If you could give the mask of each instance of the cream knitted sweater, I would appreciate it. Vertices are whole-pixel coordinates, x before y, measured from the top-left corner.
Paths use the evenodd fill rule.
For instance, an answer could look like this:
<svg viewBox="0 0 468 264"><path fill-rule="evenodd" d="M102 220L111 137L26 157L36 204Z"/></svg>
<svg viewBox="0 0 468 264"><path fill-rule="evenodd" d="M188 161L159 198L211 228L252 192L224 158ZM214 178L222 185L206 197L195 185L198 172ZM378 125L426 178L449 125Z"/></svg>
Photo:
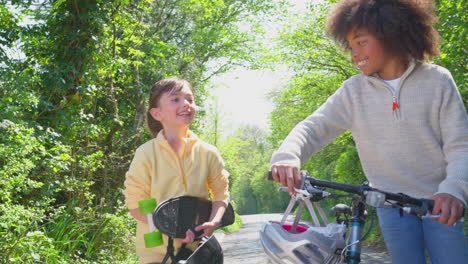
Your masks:
<svg viewBox="0 0 468 264"><path fill-rule="evenodd" d="M314 154L346 130L350 130L354 139L365 174L373 187L392 192L401 192L416 197L426 198L438 192L449 193L466 203L468 195L468 115L450 72L442 67L430 64L411 63L394 91L378 78L361 74L350 78L316 111L293 129L276 152L272 155L271 163L291 164L300 167ZM393 101L400 107L392 110Z"/></svg>

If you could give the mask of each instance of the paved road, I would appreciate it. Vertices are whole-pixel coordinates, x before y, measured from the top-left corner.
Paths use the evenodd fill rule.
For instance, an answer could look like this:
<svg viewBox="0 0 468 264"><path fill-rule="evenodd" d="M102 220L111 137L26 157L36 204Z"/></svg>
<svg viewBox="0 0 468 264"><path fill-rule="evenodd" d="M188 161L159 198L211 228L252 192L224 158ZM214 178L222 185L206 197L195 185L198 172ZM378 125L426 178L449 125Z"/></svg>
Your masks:
<svg viewBox="0 0 468 264"><path fill-rule="evenodd" d="M244 224L242 228L239 230L227 235L217 233L217 237L223 247L224 255L224 263L229 264L268 264L270 263L263 251L263 249L259 240L259 231L263 223L269 220L281 220L281 214L264 214L262 215L245 215L241 216ZM369 249L363 249L362 260L362 264L391 264L390 259L386 253L377 252Z"/></svg>

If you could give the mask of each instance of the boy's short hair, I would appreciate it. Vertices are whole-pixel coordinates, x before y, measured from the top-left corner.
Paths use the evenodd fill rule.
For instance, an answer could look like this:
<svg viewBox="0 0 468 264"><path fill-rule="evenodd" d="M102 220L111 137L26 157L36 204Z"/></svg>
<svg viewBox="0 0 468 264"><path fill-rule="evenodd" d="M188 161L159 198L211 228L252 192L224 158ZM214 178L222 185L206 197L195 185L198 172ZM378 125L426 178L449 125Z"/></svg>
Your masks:
<svg viewBox="0 0 468 264"><path fill-rule="evenodd" d="M346 38L348 33L358 28L365 29L376 38L380 40L385 50L389 53L409 59L414 59L422 61L439 55L439 46L440 38L438 32L434 29L434 24L437 20L432 0L341 0L327 16L326 29L327 34L334 39L337 44L347 50L350 49Z"/></svg>

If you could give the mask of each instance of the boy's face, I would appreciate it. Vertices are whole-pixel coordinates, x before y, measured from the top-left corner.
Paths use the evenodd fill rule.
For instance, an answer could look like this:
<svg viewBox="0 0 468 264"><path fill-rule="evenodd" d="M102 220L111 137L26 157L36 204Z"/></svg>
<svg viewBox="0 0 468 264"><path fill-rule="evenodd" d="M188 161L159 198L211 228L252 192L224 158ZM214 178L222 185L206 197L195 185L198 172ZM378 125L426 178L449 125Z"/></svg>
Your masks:
<svg viewBox="0 0 468 264"><path fill-rule="evenodd" d="M185 127L191 124L194 119L196 111L196 107L194 99L194 95L189 87L184 87L179 91L172 91L164 93L160 96L158 107L150 109L150 112L153 117L154 118L162 123L164 127L178 127L182 126Z"/></svg>
<svg viewBox="0 0 468 264"><path fill-rule="evenodd" d="M353 63L366 75L370 75L377 73L381 78L386 79L386 77L393 79L397 78L398 76L394 78L388 74L392 61L393 61L392 56L385 51L379 39L376 38L365 29L358 29L351 30L347 35L347 39L349 46L351 49L351 55Z"/></svg>

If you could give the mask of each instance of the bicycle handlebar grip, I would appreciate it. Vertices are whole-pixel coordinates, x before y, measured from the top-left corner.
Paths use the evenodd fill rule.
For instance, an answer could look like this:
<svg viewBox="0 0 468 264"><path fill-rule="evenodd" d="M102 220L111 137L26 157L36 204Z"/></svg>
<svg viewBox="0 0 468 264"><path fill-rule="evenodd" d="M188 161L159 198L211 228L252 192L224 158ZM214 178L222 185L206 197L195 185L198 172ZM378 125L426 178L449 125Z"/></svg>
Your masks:
<svg viewBox="0 0 468 264"><path fill-rule="evenodd" d="M423 199L417 199L418 202L419 200L419 205L417 205L413 203L405 208L404 207L404 211L408 213L419 217L423 217L429 213L429 211L432 211L434 204L434 200L427 199L421 198Z"/></svg>
<svg viewBox="0 0 468 264"><path fill-rule="evenodd" d="M421 199L421 200L423 204L423 206L425 206L427 210L432 211L434 206L435 201L430 199Z"/></svg>

